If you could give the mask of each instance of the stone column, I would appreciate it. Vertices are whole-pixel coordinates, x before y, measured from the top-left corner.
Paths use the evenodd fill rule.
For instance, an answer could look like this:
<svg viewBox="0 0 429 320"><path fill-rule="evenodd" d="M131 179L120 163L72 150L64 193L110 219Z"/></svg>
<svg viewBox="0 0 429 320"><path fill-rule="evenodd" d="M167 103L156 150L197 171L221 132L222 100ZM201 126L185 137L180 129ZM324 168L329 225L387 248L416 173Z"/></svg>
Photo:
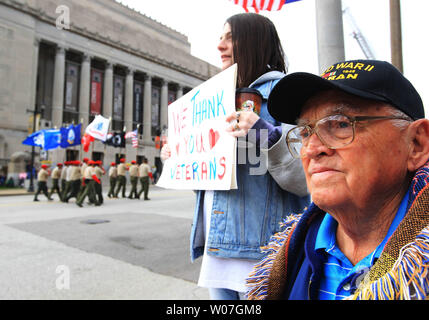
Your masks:
<svg viewBox="0 0 429 320"><path fill-rule="evenodd" d="M345 60L343 28L342 9L341 0L316 0L316 15L317 29L318 49L319 73L323 72L331 65L337 62Z"/></svg>
<svg viewBox="0 0 429 320"><path fill-rule="evenodd" d="M58 127L58 128L62 126L63 117L64 97L65 70L65 47L57 46L55 61L54 79L53 88L52 113L52 125Z"/></svg>
<svg viewBox="0 0 429 320"><path fill-rule="evenodd" d="M88 125L89 117L90 93L91 81L91 70L90 66L91 62L91 58L88 54L84 54L82 60L80 80L79 103L79 121L83 120L82 126L85 127Z"/></svg>
<svg viewBox="0 0 429 320"><path fill-rule="evenodd" d="M177 96L176 99L178 99L182 97L183 95L183 86L179 85L178 88L177 92Z"/></svg>
<svg viewBox="0 0 429 320"><path fill-rule="evenodd" d="M112 117L113 107L113 65L109 60L106 64L106 67L104 77L103 101L103 108L102 113L104 117L108 118Z"/></svg>
<svg viewBox="0 0 429 320"><path fill-rule="evenodd" d="M164 80L162 81L161 92L161 97L160 116L160 128L162 129L163 127L168 125L168 82Z"/></svg>
<svg viewBox="0 0 429 320"><path fill-rule="evenodd" d="M128 132L129 131L133 130L133 112L134 108L133 97L134 72L134 71L128 67L127 72L125 84L125 101L124 120L124 124L126 127Z"/></svg>
<svg viewBox="0 0 429 320"><path fill-rule="evenodd" d="M31 98L31 109L36 108L36 104L37 84L37 77L38 65L39 55L40 39L36 37L34 40L33 62L32 77L32 83L31 87L32 91L30 96Z"/></svg>
<svg viewBox="0 0 429 320"><path fill-rule="evenodd" d="M147 143L152 144L151 127L151 111L152 105L151 107L152 99L152 77L151 75L147 75L145 77L144 86L144 90L143 113L143 139L145 143Z"/></svg>

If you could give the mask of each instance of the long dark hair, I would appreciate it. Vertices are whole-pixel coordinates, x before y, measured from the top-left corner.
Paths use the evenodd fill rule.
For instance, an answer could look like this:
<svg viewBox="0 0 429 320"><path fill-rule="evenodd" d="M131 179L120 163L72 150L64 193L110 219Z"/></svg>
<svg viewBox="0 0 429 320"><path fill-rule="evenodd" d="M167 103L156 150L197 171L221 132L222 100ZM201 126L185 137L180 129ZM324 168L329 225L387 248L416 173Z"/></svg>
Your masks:
<svg viewBox="0 0 429 320"><path fill-rule="evenodd" d="M253 13L243 13L229 17L226 22L230 25L232 35L234 62L238 63L238 72L237 87L247 87L260 76L269 71L275 70L286 73L284 52L282 47L275 27L271 20L261 15Z"/></svg>

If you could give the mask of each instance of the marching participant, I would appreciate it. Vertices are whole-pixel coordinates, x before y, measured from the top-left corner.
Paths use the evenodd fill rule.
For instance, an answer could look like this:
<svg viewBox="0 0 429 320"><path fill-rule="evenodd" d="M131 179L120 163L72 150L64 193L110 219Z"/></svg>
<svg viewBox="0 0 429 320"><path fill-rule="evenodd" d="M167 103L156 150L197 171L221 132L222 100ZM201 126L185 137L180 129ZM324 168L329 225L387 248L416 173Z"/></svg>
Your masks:
<svg viewBox="0 0 429 320"><path fill-rule="evenodd" d="M144 200L151 200L148 198L149 184L149 177L151 173L151 169L149 165L148 166L148 162L147 158L143 158L143 162L139 167L139 172L141 187L141 189L138 194L139 199L141 195L144 191Z"/></svg>
<svg viewBox="0 0 429 320"><path fill-rule="evenodd" d="M100 161L94 161L95 165L93 173L93 179L95 182L94 184L95 194L98 199L96 199L97 203L96 205L100 205L103 204L104 198L103 200L102 189L102 177L105 173L105 171L103 167L102 166L102 162Z"/></svg>
<svg viewBox="0 0 429 320"><path fill-rule="evenodd" d="M121 190L122 188L122 197L124 198L127 196L125 195L126 189L126 172L128 169L125 164L125 158L121 158L120 160L120 164L119 164L117 169L118 173L117 184L115 195L116 199L117 198L119 193Z"/></svg>
<svg viewBox="0 0 429 320"><path fill-rule="evenodd" d="M87 195L90 203L92 203L96 204L94 182L93 178L94 172L94 168L95 164L93 160L89 160L87 164L87 166L84 173L82 185L83 189L81 193L76 202L77 203L75 204L82 208L82 204L86 197Z"/></svg>
<svg viewBox="0 0 429 320"><path fill-rule="evenodd" d="M109 187L108 195L106 196L110 197L108 198L115 197L115 187L118 175L117 172L116 162L112 162L109 171L108 176L109 174L110 189Z"/></svg>
<svg viewBox="0 0 429 320"><path fill-rule="evenodd" d="M129 171L131 186L131 190L128 198L131 199L138 199L137 187L139 172L139 168L135 160L132 160L131 163L131 167L130 165Z"/></svg>
<svg viewBox="0 0 429 320"><path fill-rule="evenodd" d="M78 194L81 186L81 180L80 161L78 160L72 162L72 165L70 173L70 186L69 188L70 190L64 200L67 202L72 198L78 198Z"/></svg>
<svg viewBox="0 0 429 320"><path fill-rule="evenodd" d="M51 176L52 180L52 186L51 190L49 194L49 198L51 198L52 194L55 192L57 192L60 200L62 199L60 190L59 185L59 180L61 177L63 169L62 171L63 164L59 162L52 172Z"/></svg>
<svg viewBox="0 0 429 320"><path fill-rule="evenodd" d="M47 165L42 165L37 177L38 183L38 188L33 201L39 201L37 198L40 192L43 192L48 199L49 200L53 200L53 199L49 197L47 187L47 181L50 175L50 172Z"/></svg>

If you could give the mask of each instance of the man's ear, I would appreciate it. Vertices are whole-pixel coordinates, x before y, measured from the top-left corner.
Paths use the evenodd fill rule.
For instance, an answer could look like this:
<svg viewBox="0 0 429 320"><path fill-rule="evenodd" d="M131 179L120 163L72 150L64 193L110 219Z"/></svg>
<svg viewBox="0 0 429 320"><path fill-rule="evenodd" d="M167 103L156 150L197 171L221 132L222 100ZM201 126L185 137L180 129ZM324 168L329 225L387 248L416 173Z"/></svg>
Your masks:
<svg viewBox="0 0 429 320"><path fill-rule="evenodd" d="M409 157L408 162L408 171L413 172L424 165L429 159L429 120L425 119L420 119L413 122L409 127L411 136L411 144Z"/></svg>

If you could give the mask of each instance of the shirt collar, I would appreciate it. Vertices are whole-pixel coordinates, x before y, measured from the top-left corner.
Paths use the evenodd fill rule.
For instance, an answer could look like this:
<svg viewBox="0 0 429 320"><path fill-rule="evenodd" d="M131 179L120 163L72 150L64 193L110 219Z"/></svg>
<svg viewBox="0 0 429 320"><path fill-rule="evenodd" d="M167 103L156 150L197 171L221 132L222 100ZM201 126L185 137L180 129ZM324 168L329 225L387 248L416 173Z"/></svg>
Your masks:
<svg viewBox="0 0 429 320"><path fill-rule="evenodd" d="M327 212L319 228L315 244L315 250L324 249L328 253L334 248L336 247L336 232L338 224L334 218ZM401 202L394 219L391 224L387 233L384 239L371 255L372 255L371 261L379 257L384 247L387 242L399 225L405 216L406 215L409 197L409 192L407 192Z"/></svg>

